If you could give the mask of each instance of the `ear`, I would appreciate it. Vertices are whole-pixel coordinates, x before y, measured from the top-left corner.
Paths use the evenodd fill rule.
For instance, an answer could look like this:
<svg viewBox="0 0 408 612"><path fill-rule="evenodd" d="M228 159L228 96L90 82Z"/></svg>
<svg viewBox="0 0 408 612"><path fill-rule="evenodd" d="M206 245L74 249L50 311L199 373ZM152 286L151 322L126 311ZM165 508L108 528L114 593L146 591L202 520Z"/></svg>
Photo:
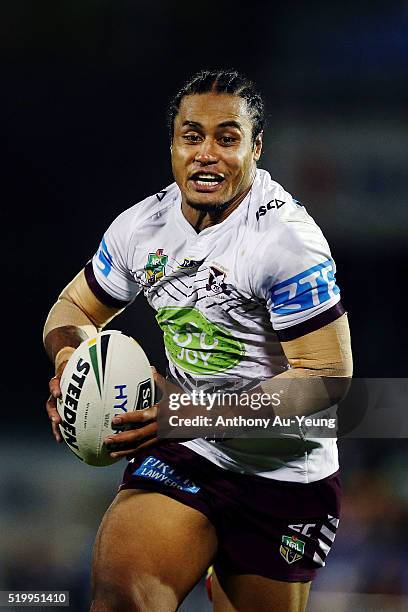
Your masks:
<svg viewBox="0 0 408 612"><path fill-rule="evenodd" d="M263 132L260 132L256 138L254 144L254 161L258 161L261 155L263 142Z"/></svg>

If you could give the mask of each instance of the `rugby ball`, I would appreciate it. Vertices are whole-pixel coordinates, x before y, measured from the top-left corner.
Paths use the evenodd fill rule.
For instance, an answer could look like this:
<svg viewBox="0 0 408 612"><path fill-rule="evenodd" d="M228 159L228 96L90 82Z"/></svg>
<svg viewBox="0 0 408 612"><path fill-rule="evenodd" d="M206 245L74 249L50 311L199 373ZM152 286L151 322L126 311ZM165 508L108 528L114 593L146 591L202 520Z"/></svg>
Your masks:
<svg viewBox="0 0 408 612"><path fill-rule="evenodd" d="M62 396L57 403L58 412L62 419L60 430L64 440L72 452L85 463L95 466L104 466L112 464L119 460L111 458L103 442L108 435L117 433L112 428L112 418L131 411L150 407L154 402L154 381L150 364L142 348L134 339L114 330L108 330L84 341L72 354L63 372L60 383Z"/></svg>

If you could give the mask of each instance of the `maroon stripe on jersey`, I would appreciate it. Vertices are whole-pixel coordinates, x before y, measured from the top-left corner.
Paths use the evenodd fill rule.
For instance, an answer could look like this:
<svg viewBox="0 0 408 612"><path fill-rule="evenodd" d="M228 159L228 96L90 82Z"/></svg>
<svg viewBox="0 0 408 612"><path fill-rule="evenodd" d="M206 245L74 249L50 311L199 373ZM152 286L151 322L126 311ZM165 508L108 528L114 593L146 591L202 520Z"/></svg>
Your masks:
<svg viewBox="0 0 408 612"><path fill-rule="evenodd" d="M317 330L327 325L340 317L346 312L340 301L338 303L320 314L306 321L285 329L279 330L276 331L279 340L283 342L293 340L300 337Z"/></svg>
<svg viewBox="0 0 408 612"><path fill-rule="evenodd" d="M131 302L128 301L122 301L117 299L113 297L104 290L99 284L96 278L93 270L92 261L89 261L84 268L85 276L88 285L90 289L97 299L101 302L106 306L116 308L123 308Z"/></svg>

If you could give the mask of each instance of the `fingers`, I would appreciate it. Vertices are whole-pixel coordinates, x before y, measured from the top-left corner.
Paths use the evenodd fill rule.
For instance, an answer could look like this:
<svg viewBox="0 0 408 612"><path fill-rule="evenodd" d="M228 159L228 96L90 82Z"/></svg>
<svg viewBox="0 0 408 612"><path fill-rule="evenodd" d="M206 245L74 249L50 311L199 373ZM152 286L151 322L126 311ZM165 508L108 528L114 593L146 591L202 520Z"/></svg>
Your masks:
<svg viewBox="0 0 408 612"><path fill-rule="evenodd" d="M56 405L56 398L51 394L46 403L46 408L49 419L51 420L52 432L55 438L58 443L62 442L62 439L58 425L63 421L58 413Z"/></svg>
<svg viewBox="0 0 408 612"><path fill-rule="evenodd" d="M138 424L142 425L147 422L153 420L157 418L157 406L156 404L148 408L140 410L128 412L122 415L114 417L112 421L112 427L116 430L120 430L130 423L134 426Z"/></svg>
<svg viewBox="0 0 408 612"><path fill-rule="evenodd" d="M111 426L119 432L107 437L104 442L108 450L112 450L111 457L115 458L126 456L137 449L147 440L152 437L156 437L158 425L156 421L157 413L157 404L145 409L127 413L114 418ZM127 425L132 427L126 430Z"/></svg>
<svg viewBox="0 0 408 612"><path fill-rule="evenodd" d="M110 446L114 445L116 447L124 445L128 445L134 441L138 441L144 438L145 436L150 434L152 430L152 425L155 425L154 431L157 427L156 421L151 421L143 426L142 428L136 429L131 429L110 435L104 440L105 444Z"/></svg>
<svg viewBox="0 0 408 612"><path fill-rule="evenodd" d="M109 436L104 442L108 449L112 451L109 455L113 458L118 458L127 456L143 447L146 442L152 439L157 439L157 432L158 426L156 421L146 424L142 429L134 429Z"/></svg>
<svg viewBox="0 0 408 612"><path fill-rule="evenodd" d="M62 442L62 437L60 433L59 426L62 420L57 410L57 398L61 397L60 378L59 374L52 378L49 382L49 389L51 394L46 403L46 408L48 416L51 421L52 431L54 437L58 443Z"/></svg>
<svg viewBox="0 0 408 612"><path fill-rule="evenodd" d="M133 457L137 456L137 453L142 450L158 443L158 441L159 441L157 437L153 437L137 447L138 448L131 451L127 451L126 458L126 459L130 460Z"/></svg>
<svg viewBox="0 0 408 612"><path fill-rule="evenodd" d="M61 396L61 392L60 383L61 376L68 362L69 361L63 361L60 365L56 374L50 381L49 384L49 389L51 394L56 398L60 397Z"/></svg>
<svg viewBox="0 0 408 612"><path fill-rule="evenodd" d="M55 398L57 398L61 396L60 380L60 376L56 374L49 382L49 388L51 395Z"/></svg>

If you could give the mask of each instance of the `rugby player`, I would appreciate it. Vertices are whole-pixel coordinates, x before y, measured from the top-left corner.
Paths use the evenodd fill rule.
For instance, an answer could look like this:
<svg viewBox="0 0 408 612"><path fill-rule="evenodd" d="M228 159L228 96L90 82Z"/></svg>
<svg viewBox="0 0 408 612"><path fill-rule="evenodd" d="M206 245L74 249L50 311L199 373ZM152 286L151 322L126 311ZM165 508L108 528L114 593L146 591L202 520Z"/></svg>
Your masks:
<svg viewBox="0 0 408 612"><path fill-rule="evenodd" d="M175 610L210 565L214 565L213 598L215 611L304 611L311 582L330 551L339 521L340 488L335 438L314 437L304 427L285 437L283 446L276 440L157 440L157 413L168 408L168 393L200 389L245 390L255 386L272 395L291 376L308 383L297 387L280 413L325 414L345 392L353 369L348 324L335 279L335 267L325 237L304 208L257 163L261 155L265 107L253 84L235 71L202 71L185 84L170 104L171 158L175 182L131 207L112 222L92 260L62 292L48 317L44 331L45 347L55 366L47 409L56 441L61 441L56 401L60 393L59 378L73 349L130 304L141 290L157 313L157 321L163 331L169 366L168 379L154 373L163 398L153 407L116 418L120 432L104 442L115 457L130 457L118 494L102 521L94 548L92 612L135 610L162 612Z"/></svg>

